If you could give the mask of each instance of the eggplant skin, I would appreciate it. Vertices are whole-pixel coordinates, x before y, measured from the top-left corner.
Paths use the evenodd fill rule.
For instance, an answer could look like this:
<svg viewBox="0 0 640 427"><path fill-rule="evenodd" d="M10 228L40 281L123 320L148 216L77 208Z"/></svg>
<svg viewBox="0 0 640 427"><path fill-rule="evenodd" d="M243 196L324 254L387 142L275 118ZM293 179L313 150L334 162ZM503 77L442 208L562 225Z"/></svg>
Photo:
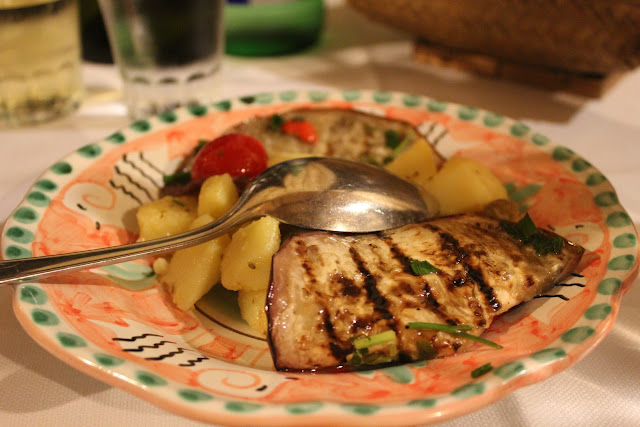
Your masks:
<svg viewBox="0 0 640 427"><path fill-rule="evenodd" d="M563 280L575 270L584 250L564 239L560 253L539 255L532 246L524 244L507 233L499 220L481 214L471 213L444 217L374 234L344 234L325 232L310 232L289 237L273 258L272 279L267 300L270 346L275 366L277 370L313 371L344 367L354 351L353 339L363 336L371 336L390 330L395 331L394 362L406 362L425 358L424 347L431 349L429 357L450 356L465 350L472 344L470 340L444 332L407 328L412 321L452 325L468 325L472 327L467 333L478 336L488 328L495 317L515 306L545 292ZM411 266L412 260L426 261L439 271L417 276ZM545 234L554 237L554 233L544 230Z"/></svg>

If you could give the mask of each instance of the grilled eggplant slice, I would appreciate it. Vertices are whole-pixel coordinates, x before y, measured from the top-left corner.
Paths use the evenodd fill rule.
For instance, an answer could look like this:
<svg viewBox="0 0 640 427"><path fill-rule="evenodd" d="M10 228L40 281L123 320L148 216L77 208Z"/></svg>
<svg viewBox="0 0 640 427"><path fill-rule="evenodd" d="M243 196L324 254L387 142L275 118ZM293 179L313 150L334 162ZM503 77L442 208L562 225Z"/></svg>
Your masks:
<svg viewBox="0 0 640 427"><path fill-rule="evenodd" d="M270 347L277 370L315 371L345 366L357 367L382 363L394 363L454 355L468 348L474 342L458 334L428 329L413 329L417 322L450 326L463 325L464 332L478 337L489 327L495 317L515 306L547 291L575 270L584 250L551 232L535 229L538 242L549 239L544 249L519 235L517 224L475 213L436 218L427 222L373 234L348 235L323 232L311 232L292 236L273 257L272 281L267 301Z"/></svg>

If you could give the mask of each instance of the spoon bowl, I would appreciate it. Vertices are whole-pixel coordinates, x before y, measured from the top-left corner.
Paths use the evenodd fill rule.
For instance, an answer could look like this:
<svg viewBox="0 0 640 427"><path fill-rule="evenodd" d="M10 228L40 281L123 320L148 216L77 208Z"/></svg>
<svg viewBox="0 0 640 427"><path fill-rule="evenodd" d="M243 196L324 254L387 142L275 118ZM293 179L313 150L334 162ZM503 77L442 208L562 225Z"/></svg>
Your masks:
<svg viewBox="0 0 640 427"><path fill-rule="evenodd" d="M0 285L41 277L64 271L70 271L123 262L193 246L231 232L248 222L268 215L284 223L310 229L344 232L375 232L425 220L437 215L437 203L428 195L412 184L376 166L332 157L305 157L282 162L267 169L248 185L233 208L222 217L202 227L180 234L153 240L86 251L5 261L0 261Z"/></svg>

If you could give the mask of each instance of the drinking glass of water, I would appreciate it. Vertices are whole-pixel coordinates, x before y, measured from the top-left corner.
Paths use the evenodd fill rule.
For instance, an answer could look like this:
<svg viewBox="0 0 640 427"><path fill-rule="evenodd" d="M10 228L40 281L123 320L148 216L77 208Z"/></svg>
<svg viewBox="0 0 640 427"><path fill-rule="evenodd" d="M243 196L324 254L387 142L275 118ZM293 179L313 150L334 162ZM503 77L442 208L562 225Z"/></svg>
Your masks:
<svg viewBox="0 0 640 427"><path fill-rule="evenodd" d="M223 30L223 0L98 0L108 34L112 52L124 83L124 98L130 117L137 119L164 112L179 106L194 104L206 104L215 98L221 58L224 47Z"/></svg>

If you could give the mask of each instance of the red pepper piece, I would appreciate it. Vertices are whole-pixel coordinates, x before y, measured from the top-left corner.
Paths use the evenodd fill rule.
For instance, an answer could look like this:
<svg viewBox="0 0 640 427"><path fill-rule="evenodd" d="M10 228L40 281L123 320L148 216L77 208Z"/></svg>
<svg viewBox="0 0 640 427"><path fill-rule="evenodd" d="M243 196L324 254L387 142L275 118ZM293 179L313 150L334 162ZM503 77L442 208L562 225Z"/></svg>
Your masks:
<svg viewBox="0 0 640 427"><path fill-rule="evenodd" d="M316 131L314 127L310 122L302 120L289 120L284 122L281 126L281 131L287 134L293 135L302 141L309 144L315 144L317 141L317 135Z"/></svg>

